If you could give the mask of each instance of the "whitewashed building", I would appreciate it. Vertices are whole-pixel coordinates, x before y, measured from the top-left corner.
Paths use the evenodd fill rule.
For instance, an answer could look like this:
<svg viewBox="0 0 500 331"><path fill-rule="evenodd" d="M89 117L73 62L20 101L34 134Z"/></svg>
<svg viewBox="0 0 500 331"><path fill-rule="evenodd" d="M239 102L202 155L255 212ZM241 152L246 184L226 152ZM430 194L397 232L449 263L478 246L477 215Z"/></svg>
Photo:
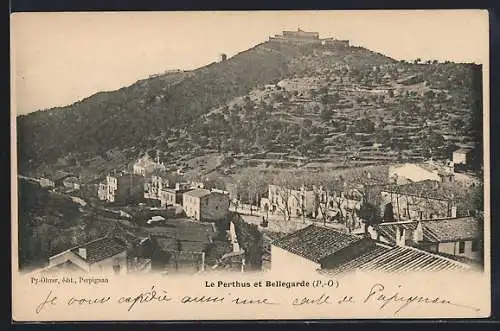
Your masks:
<svg viewBox="0 0 500 331"><path fill-rule="evenodd" d="M399 185L427 180L443 182L453 182L454 174L453 166L442 164L432 161L424 163L408 163L396 165L389 168L389 178Z"/></svg>

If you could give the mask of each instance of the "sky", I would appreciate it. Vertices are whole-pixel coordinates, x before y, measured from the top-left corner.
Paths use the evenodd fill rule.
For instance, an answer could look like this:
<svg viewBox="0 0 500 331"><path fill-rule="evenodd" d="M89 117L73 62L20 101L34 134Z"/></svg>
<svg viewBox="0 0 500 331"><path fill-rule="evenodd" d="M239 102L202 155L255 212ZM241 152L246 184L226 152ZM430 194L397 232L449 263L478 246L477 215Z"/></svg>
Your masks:
<svg viewBox="0 0 500 331"><path fill-rule="evenodd" d="M157 73L172 69L194 69L217 60L222 52L230 57L255 45L284 30L296 30L299 26L302 30L319 32L321 37L332 37L351 40L351 44L365 47L396 59L413 60L417 58L444 61L486 63L488 56L488 15L486 11L472 10L449 10L415 11L305 11L201 12L122 12L52 13L17 13L11 15L11 59L13 106L17 114L24 114L38 110L67 105L101 91L115 90Z"/></svg>

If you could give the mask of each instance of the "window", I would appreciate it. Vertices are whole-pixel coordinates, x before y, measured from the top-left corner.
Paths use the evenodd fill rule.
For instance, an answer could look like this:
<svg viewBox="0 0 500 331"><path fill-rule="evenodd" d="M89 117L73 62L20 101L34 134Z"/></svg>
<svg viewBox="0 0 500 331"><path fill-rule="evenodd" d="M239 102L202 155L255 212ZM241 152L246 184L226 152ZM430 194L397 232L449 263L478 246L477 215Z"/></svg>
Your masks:
<svg viewBox="0 0 500 331"><path fill-rule="evenodd" d="M472 246L471 248L472 252L476 252L479 251L480 245L480 244L479 240L473 240L472 242Z"/></svg>
<svg viewBox="0 0 500 331"><path fill-rule="evenodd" d="M459 254L463 254L465 251L465 242L461 241L459 243Z"/></svg>

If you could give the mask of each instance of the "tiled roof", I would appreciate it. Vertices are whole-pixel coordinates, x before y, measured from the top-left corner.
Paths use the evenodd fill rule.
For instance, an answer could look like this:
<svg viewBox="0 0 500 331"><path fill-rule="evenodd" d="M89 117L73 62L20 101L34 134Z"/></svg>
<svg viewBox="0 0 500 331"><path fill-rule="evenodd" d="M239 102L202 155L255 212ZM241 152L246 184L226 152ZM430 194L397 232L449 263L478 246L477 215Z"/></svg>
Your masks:
<svg viewBox="0 0 500 331"><path fill-rule="evenodd" d="M438 255L411 247L394 247L378 243L374 249L357 256L331 269L323 269L322 272L333 276L344 274L356 271L374 271L390 273L417 272L454 271L463 271L471 269L471 266Z"/></svg>
<svg viewBox="0 0 500 331"><path fill-rule="evenodd" d="M194 197L200 198L208 195L211 194L211 191L206 189L193 189L183 194L188 195Z"/></svg>
<svg viewBox="0 0 500 331"><path fill-rule="evenodd" d="M178 239L182 240L201 241L209 241L208 237L209 239L214 233L214 229L210 223L201 223L183 219L169 219L166 226L150 227L143 229L148 232L151 236L162 237L169 237Z"/></svg>
<svg viewBox="0 0 500 331"><path fill-rule="evenodd" d="M152 238L161 250L165 252L174 252L178 250L177 242L181 241L181 250L189 252L202 252L212 240L213 233L213 229L211 225L188 221L181 221L173 219L168 222L168 226L146 228Z"/></svg>
<svg viewBox="0 0 500 331"><path fill-rule="evenodd" d="M382 223L377 225L376 228L379 234L392 243L395 243L397 228L399 228L401 232L403 229L406 230L406 238L407 240L412 238L412 232L416 229L418 222L391 222L389 223ZM423 240L428 241L427 231L423 232L424 237Z"/></svg>
<svg viewBox="0 0 500 331"><path fill-rule="evenodd" d="M127 245L117 238L104 237L73 248L71 251L79 256L78 253L80 248L86 248L86 257L84 260L89 263L95 263L103 260L123 252L127 250Z"/></svg>
<svg viewBox="0 0 500 331"><path fill-rule="evenodd" d="M479 222L478 220L472 217L461 218L440 220L434 220L423 223L425 229L426 229L433 234L437 241L451 241L456 240L476 238L481 235L480 231Z"/></svg>
<svg viewBox="0 0 500 331"><path fill-rule="evenodd" d="M401 185L394 185L385 187L383 191L397 194L402 195L406 195L429 198L439 200L451 200L455 197L451 187L447 188L442 185L438 182L433 180L422 180L424 181L415 182L407 184Z"/></svg>
<svg viewBox="0 0 500 331"><path fill-rule="evenodd" d="M333 254L363 239L357 236L348 234L332 229L313 225L307 227L279 239L273 242L273 245L315 262L318 262L324 258Z"/></svg>
<svg viewBox="0 0 500 331"><path fill-rule="evenodd" d="M465 217L463 218L437 219L435 220L424 220L420 221L422 225L423 233L423 241L428 242L442 242L462 240L471 239L480 237L479 221L472 217ZM415 230L419 221L411 221L409 222L398 222L382 223L376 226L379 233L392 242L395 240L396 233L398 226L401 230L406 229L406 239L412 239L412 231Z"/></svg>

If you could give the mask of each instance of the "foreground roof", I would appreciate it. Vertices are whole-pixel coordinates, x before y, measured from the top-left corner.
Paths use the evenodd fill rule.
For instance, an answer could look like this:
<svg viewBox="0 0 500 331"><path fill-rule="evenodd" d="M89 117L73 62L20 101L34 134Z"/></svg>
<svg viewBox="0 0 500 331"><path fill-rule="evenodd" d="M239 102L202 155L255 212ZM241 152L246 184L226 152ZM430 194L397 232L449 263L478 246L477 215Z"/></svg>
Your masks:
<svg viewBox="0 0 500 331"><path fill-rule="evenodd" d="M319 262L324 258L333 254L363 239L362 238L354 235L344 233L333 229L314 225L311 225L307 227L290 234L273 242L273 245L315 262Z"/></svg>
<svg viewBox="0 0 500 331"><path fill-rule="evenodd" d="M406 234L410 239L411 234L410 232L416 229L418 222L421 222L423 233L423 241L430 242L442 242L464 240L472 239L480 237L481 233L479 221L473 217L465 217L461 218L440 219L432 220L428 220L404 222L398 222L382 223L377 226L379 233L389 240L394 241L397 229L406 230Z"/></svg>
<svg viewBox="0 0 500 331"><path fill-rule="evenodd" d="M464 271L473 269L469 265L438 255L411 247L407 247L393 246L377 243L373 249L363 253L331 269L322 269L321 272L333 276L359 271L370 271L390 273L417 272L458 271Z"/></svg>
<svg viewBox="0 0 500 331"><path fill-rule="evenodd" d="M86 257L84 260L88 263L95 263L103 260L123 252L127 250L126 244L117 238L103 237L76 247L71 249L72 252L78 255L79 249L84 247L86 250Z"/></svg>

